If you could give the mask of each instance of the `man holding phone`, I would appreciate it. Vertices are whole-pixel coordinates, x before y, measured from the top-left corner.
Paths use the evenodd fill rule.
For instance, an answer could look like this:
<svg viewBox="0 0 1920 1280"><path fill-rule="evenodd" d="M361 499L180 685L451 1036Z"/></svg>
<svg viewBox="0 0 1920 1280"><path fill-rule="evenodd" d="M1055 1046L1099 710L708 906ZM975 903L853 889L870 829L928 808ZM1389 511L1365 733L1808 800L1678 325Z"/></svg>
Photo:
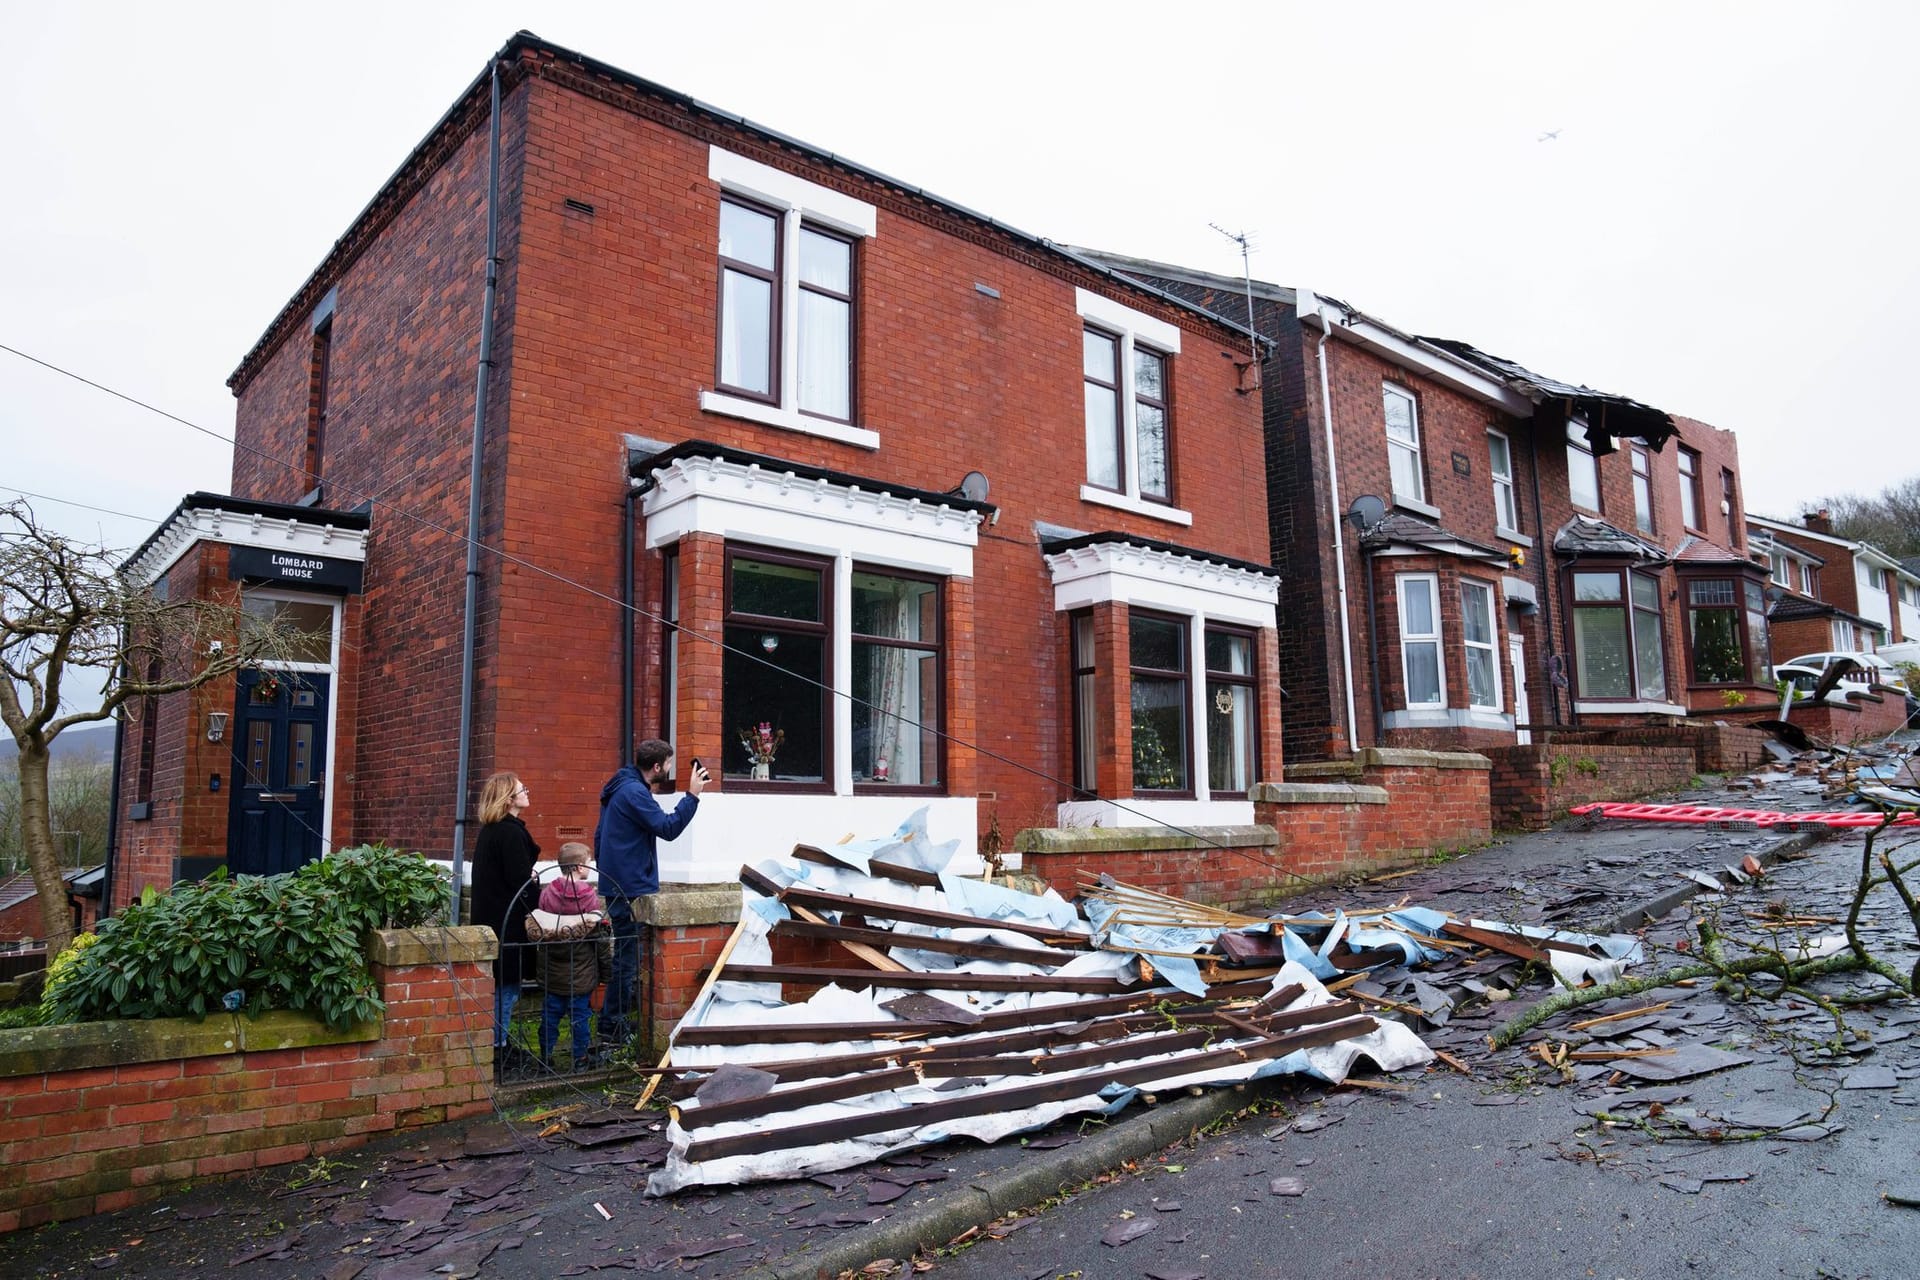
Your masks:
<svg viewBox="0 0 1920 1280"><path fill-rule="evenodd" d="M675 748L663 739L648 739L637 746L632 764L621 768L603 787L595 844L601 891L612 927L614 953L601 1022L601 1040L608 1043L624 1043L633 1033L641 923L633 916L634 899L658 892L657 840L675 840L691 822L710 775L697 759L693 761L686 793L668 814L654 797L654 791L672 789Z"/></svg>

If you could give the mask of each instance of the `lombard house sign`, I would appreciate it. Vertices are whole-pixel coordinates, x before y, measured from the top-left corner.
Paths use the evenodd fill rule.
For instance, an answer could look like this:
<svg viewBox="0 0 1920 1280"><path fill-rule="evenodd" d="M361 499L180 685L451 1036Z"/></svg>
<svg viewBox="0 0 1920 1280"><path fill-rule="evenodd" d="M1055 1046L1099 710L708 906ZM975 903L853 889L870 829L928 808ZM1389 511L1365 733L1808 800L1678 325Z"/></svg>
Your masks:
<svg viewBox="0 0 1920 1280"><path fill-rule="evenodd" d="M327 588L348 592L361 591L363 564L359 561L326 557L292 551L281 551L233 545L230 555L230 575L236 579L301 587Z"/></svg>

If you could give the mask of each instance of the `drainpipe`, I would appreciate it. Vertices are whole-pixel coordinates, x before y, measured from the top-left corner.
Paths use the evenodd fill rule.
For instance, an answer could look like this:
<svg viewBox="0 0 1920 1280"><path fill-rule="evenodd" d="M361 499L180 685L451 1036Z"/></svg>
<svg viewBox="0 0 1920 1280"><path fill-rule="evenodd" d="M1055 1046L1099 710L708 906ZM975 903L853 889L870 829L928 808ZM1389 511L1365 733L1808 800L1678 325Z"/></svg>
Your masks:
<svg viewBox="0 0 1920 1280"><path fill-rule="evenodd" d="M1375 720L1377 737L1385 720L1380 690L1381 682L1378 640L1375 563L1373 553L1363 546L1361 550L1361 559L1366 572L1366 590L1369 621L1369 655L1371 704Z"/></svg>
<svg viewBox="0 0 1920 1280"><path fill-rule="evenodd" d="M1544 613L1543 633L1547 651L1547 691L1549 695L1552 724L1561 724L1560 691L1552 682L1554 660L1557 656L1552 606L1553 592L1548 579L1547 562L1552 550L1546 540L1545 517L1541 501L1539 474L1538 428L1536 420L1528 434L1530 455L1531 484L1534 502L1536 531L1539 540L1536 573L1540 586L1541 607Z"/></svg>
<svg viewBox="0 0 1920 1280"><path fill-rule="evenodd" d="M486 268L471 448L470 486L467 534L463 635L454 828L452 844L452 879L449 923L460 924L465 840L469 794L479 566L479 539L482 508L483 442L492 359L493 320L499 270L498 221L501 118L499 62L491 67Z"/></svg>
<svg viewBox="0 0 1920 1280"><path fill-rule="evenodd" d="M1326 344L1331 334L1333 321L1326 306L1315 299L1322 332L1317 345L1318 372L1323 405L1323 417L1329 473L1330 500L1342 650L1344 695L1349 752L1358 752L1360 745L1357 740L1357 718L1353 689L1353 652L1348 613L1348 589L1344 550L1345 514L1342 509L1332 413ZM1371 575L1369 571L1369 635L1373 634L1378 622L1373 616ZM1380 722L1376 671L1374 696L1376 734Z"/></svg>
<svg viewBox="0 0 1920 1280"><path fill-rule="evenodd" d="M117 839L121 806L120 788L123 780L123 766L125 715L117 709L115 715L114 755L109 794L111 798L106 835L104 867L102 877L100 906L96 914L96 920L104 919L111 914L113 875L117 851ZM123 679L127 667L123 659L119 667L119 674ZM123 630L121 650L126 651L125 634Z"/></svg>
<svg viewBox="0 0 1920 1280"><path fill-rule="evenodd" d="M635 613L633 578L635 555L635 505L643 490L629 476L627 492L623 500L621 555L621 733L622 753L619 764L623 766L632 761L635 747L633 705L636 682L633 630Z"/></svg>

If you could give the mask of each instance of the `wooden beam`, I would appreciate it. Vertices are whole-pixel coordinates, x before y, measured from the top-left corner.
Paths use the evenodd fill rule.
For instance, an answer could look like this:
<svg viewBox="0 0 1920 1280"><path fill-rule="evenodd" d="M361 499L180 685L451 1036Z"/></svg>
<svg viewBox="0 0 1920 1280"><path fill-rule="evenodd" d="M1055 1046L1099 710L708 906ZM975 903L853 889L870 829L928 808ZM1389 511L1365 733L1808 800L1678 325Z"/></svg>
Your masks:
<svg viewBox="0 0 1920 1280"><path fill-rule="evenodd" d="M831 983L880 986L909 990L944 990L1036 993L1057 992L1088 994L1122 993L1138 987L1139 983L1110 978L1002 975L945 971L939 972L902 971L880 974L867 970L807 966L739 965L727 967L725 980L823 986Z"/></svg>

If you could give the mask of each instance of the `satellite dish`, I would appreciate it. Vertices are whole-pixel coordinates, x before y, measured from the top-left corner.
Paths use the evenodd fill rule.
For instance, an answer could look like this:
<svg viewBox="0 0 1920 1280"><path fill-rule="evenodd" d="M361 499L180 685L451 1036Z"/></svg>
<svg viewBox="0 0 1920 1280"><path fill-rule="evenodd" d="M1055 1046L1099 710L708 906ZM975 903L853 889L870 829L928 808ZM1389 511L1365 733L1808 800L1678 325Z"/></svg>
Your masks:
<svg viewBox="0 0 1920 1280"><path fill-rule="evenodd" d="M989 481L985 474L977 470L968 472L954 492L970 501L983 502L988 498L990 486Z"/></svg>
<svg viewBox="0 0 1920 1280"><path fill-rule="evenodd" d="M1355 498L1350 505L1347 518L1351 520L1363 531L1373 528L1383 519L1386 513L1386 505L1381 498L1367 493Z"/></svg>

